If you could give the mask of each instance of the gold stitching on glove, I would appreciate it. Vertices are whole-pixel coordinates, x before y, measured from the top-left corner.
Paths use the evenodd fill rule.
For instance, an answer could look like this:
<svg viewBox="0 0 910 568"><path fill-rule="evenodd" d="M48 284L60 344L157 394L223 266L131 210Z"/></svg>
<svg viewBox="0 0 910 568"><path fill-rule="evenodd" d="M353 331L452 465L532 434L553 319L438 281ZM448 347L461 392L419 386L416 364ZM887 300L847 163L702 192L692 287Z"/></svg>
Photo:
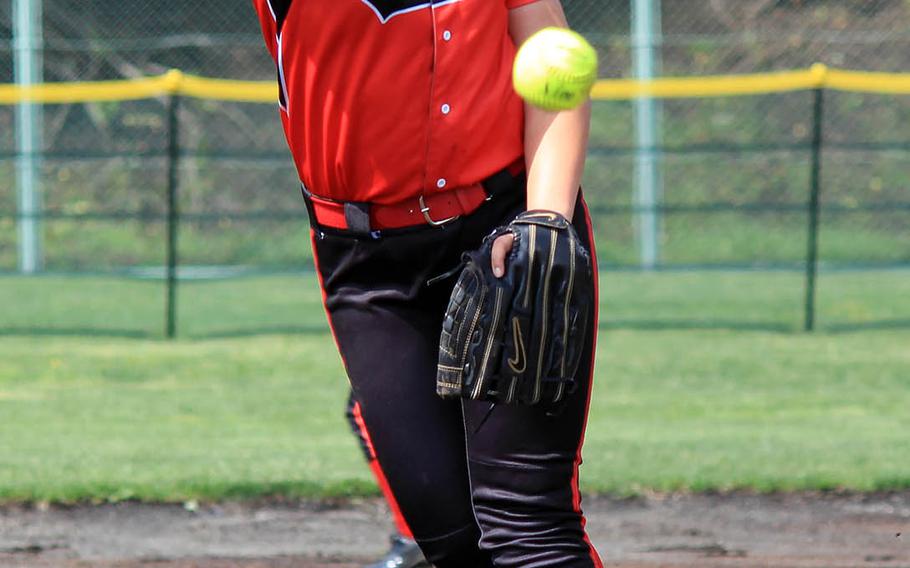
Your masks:
<svg viewBox="0 0 910 568"><path fill-rule="evenodd" d="M496 336L492 331L498 329L500 320L502 313L501 309L503 292L503 288L496 288L496 297L494 307L494 317L482 359L481 365L475 387L470 398L478 399L482 393L485 381L488 375L487 368Z"/></svg>
<svg viewBox="0 0 910 568"><path fill-rule="evenodd" d="M575 240L571 239L569 241L570 252L569 256L570 260L570 266L567 291L565 296L564 303L563 338L562 345L563 351L561 363L561 379L553 402L557 402L562 399L565 387L566 371L566 365L568 353L568 342L570 322L569 321L569 308L573 291L575 271L575 251L576 245Z"/></svg>
<svg viewBox="0 0 910 568"><path fill-rule="evenodd" d="M533 266L535 254L536 236L537 226L532 224L529 228L529 244L528 242L529 249L528 256L529 254L528 263L528 276L525 290L524 305L525 309L529 306L530 294L533 271Z"/></svg>
<svg viewBox="0 0 910 568"><path fill-rule="evenodd" d="M526 353L520 325L517 317L513 316L512 321L513 333L513 337L515 341L517 353L514 360L510 357L507 362L510 368L515 374L520 374L525 372L527 365ZM521 364L519 369L519 363Z"/></svg>
<svg viewBox="0 0 910 568"><path fill-rule="evenodd" d="M541 393L541 382L547 335L548 311L550 299L550 287L551 275L555 260L557 238L558 236L555 230L551 229L547 233L550 239L550 246L549 257L544 277L543 295L541 305L543 314L541 318L541 340L539 348L537 369L532 402L536 403L539 401Z"/></svg>

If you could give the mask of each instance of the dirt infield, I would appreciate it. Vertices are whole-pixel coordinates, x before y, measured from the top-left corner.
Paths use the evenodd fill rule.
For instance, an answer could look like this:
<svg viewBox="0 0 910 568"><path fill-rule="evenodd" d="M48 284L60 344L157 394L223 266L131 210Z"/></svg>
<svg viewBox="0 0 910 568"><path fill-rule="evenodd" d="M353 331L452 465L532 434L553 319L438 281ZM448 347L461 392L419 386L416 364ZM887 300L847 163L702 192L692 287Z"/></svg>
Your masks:
<svg viewBox="0 0 910 568"><path fill-rule="evenodd" d="M373 500L339 503L286 503L205 505L192 507L124 503L97 507L0 509L0 566L51 568L355 568L384 551L390 526L380 502ZM589 498L584 502L591 536L610 567L645 568L667 567L742 568L772 567L779 568L910 568L910 492L884 495L722 495L670 496L628 500Z"/></svg>

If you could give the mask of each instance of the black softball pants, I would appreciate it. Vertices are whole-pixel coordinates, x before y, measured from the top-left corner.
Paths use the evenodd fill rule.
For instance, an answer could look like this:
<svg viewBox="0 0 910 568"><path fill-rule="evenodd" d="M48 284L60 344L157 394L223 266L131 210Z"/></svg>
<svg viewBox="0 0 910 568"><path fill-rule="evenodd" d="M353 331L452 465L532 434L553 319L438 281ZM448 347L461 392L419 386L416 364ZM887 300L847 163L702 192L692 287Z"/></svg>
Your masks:
<svg viewBox="0 0 910 568"><path fill-rule="evenodd" d="M592 318L590 338L578 373L578 390L559 406L492 405L484 402L441 400L435 393L436 364L442 319L456 275L428 286L428 281L457 267L463 251L477 248L484 236L525 208L524 178L514 179L515 190L501 194L472 213L440 228L429 226L403 230L377 238L360 237L317 227L313 230L314 251L329 320L380 465L410 528L429 561L439 568L542 567L599 567L603 566L585 532L578 488L578 469L590 395L596 318ZM589 216L580 198L574 217L578 234L592 252Z"/></svg>

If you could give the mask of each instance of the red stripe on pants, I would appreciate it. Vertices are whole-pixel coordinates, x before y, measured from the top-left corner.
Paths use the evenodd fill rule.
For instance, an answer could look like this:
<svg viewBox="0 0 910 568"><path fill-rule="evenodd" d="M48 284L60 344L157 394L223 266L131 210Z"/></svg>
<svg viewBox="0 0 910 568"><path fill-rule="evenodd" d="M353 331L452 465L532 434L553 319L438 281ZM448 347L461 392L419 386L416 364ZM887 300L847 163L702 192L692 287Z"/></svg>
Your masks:
<svg viewBox="0 0 910 568"><path fill-rule="evenodd" d="M413 535L403 516L403 515L386 478L377 459L375 458L376 454L367 429L362 417L360 403L356 402L354 409L354 417L363 437L367 443L370 454L373 458L369 463L371 469L382 492L391 511L399 534L402 536L413 540Z"/></svg>
<svg viewBox="0 0 910 568"><path fill-rule="evenodd" d="M579 487L579 467L582 461L582 453L593 386L594 369L595 365L598 327L595 322L592 341L592 355L590 380L587 396L586 408L583 427L574 464L574 470L572 479L573 503L574 510L580 515L583 530L587 524L581 509L581 497ZM590 237L590 250L592 265L594 272L594 296L593 315L594 321L598 322L599 302L599 274L596 255L594 233L589 210L586 202L581 198ZM584 540L589 546L591 558L596 568L603 568L603 563L585 530Z"/></svg>

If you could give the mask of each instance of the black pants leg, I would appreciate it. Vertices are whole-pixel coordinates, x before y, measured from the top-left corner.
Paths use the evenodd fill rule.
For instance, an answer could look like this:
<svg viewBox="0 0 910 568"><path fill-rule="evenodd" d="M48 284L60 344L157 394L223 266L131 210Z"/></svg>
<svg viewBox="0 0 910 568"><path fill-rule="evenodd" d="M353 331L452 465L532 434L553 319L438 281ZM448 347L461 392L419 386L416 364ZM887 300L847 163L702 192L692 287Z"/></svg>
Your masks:
<svg viewBox="0 0 910 568"><path fill-rule="evenodd" d="M430 287L425 282L457 265L463 251L476 248L485 235L514 216L523 206L523 188L517 186L514 195L500 196L471 214L440 229L429 227L372 240L331 233L314 232L314 246L332 328L381 466L415 537L428 558L438 568L483 568L495 566L600 566L586 539L575 486L578 451L586 413L589 375L579 382L583 385L559 413L543 407L497 407L479 430L478 426L489 405L440 400L435 393L435 371L442 318L455 278ZM579 232L588 235L584 213L577 215Z"/></svg>
<svg viewBox="0 0 910 568"><path fill-rule="evenodd" d="M578 490L578 468L581 462L581 444L586 423L593 367L593 356L596 321L596 316L588 321L590 341L585 347L577 374L578 390L561 405L500 405L493 407L488 403L463 401L468 457L475 513L482 530L481 547L492 552L498 566L530 568L557 566L586 568L603 565L585 534ZM580 201L574 216L579 236L592 252L587 212Z"/></svg>

